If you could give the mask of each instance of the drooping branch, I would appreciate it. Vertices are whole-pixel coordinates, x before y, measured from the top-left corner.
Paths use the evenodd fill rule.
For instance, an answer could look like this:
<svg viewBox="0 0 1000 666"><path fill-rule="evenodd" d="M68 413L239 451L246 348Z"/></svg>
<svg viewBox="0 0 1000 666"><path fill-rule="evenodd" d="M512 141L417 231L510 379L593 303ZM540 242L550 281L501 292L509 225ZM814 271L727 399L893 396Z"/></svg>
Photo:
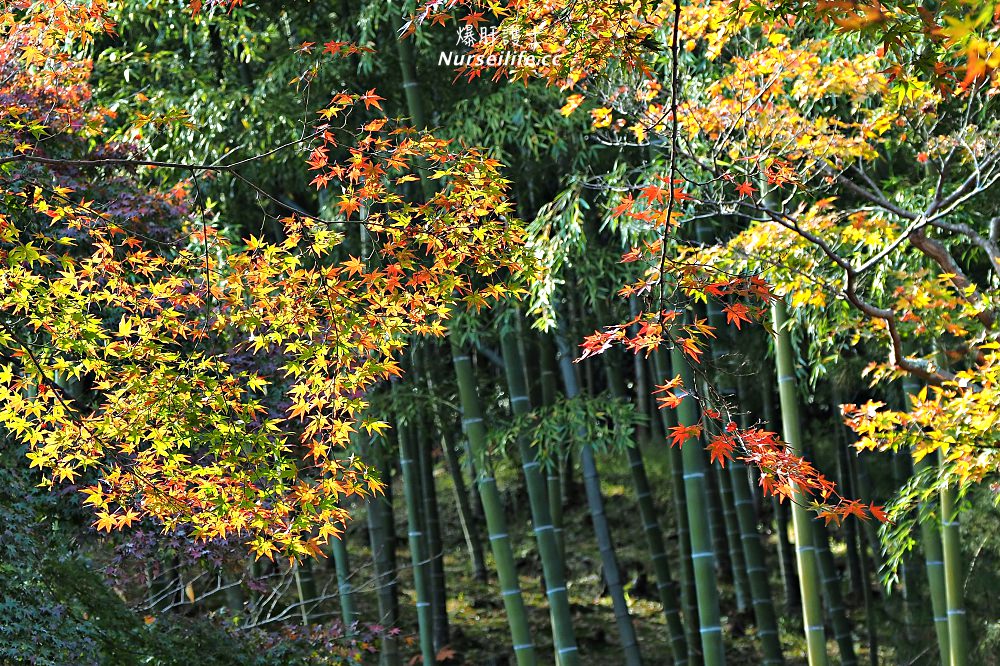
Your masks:
<svg viewBox="0 0 1000 666"><path fill-rule="evenodd" d="M927 236L924 229L918 229L909 234L910 243L926 256L930 258L947 274L952 285L967 299L974 304L980 303L982 298L980 293L966 275L943 243ZM991 327L995 321L994 313L984 311L977 314L977 319L987 327ZM991 263L995 265L996 259L991 257Z"/></svg>
<svg viewBox="0 0 1000 666"><path fill-rule="evenodd" d="M966 236L969 240L985 252L994 273L1000 278L1000 244L998 244L998 238L994 237L994 229L997 229L997 235L1000 235L1000 215L990 222L990 235L984 238L970 226L964 223L950 223L939 219L932 222L932 226Z"/></svg>

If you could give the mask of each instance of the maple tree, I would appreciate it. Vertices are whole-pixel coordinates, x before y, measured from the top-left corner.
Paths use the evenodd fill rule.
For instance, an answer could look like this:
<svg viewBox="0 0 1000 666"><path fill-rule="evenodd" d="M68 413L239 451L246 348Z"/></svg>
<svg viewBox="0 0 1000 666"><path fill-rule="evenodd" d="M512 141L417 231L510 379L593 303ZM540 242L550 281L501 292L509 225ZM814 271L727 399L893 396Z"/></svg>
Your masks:
<svg viewBox="0 0 1000 666"><path fill-rule="evenodd" d="M38 63L34 48L70 34L44 12L34 15L36 32L7 31L4 127L14 154L1 159L7 208L2 223L5 322L0 339L9 361L2 365L4 422L12 433L30 445L30 465L44 469L49 483L92 479L83 489L103 531L125 527L150 516L169 529L188 524L197 539L244 535L258 557L317 555L325 542L341 532L347 514L339 499L381 490L360 459L341 455L356 427L375 433L387 426L374 418L359 420L368 388L401 372L395 359L410 334L442 335L451 308L458 302L478 309L517 290L507 284L528 266L518 225L510 219L498 163L477 152L379 118L362 120L354 132L342 128L349 117L380 108L376 92L335 94L307 138L292 143L312 148L307 161L317 187L338 188L341 220L366 226L378 250L374 266L353 257L338 262L330 251L344 239L326 220L296 213L282 218L283 240L233 239L220 231L199 190L205 174L222 171L239 179L242 160L213 164L184 164L145 159L126 144L109 143L94 152L86 140L101 136L108 112L88 106L87 64L64 53ZM103 192L80 180L96 170L119 175L123 166L182 170L191 176L166 194L149 191L139 212L121 216L101 202ZM421 205L408 201L391 187L415 179L418 168L439 185L437 197ZM349 141L347 157L333 162L329 151ZM120 186L143 187L133 176L113 175ZM56 113L35 114L49 95ZM177 215L177 220L156 221L157 208Z"/></svg>
<svg viewBox="0 0 1000 666"><path fill-rule="evenodd" d="M632 90L621 84L605 97L609 105L592 109L593 128L610 132L610 142L628 125L624 117L614 120L614 114L636 117L629 129L637 142L657 142L649 136L663 135L671 154L666 175L655 174L650 184L634 186L637 195L626 194L614 208L614 216L628 216L628 224L655 235L622 257L624 262L639 262L650 266L640 280L622 289L622 296L644 296L650 310L586 338L581 359L619 344L636 353L649 353L664 343L679 345L691 362L700 361L705 338L714 337L713 329L703 321L682 323L677 307L708 298L721 300L737 325L760 317L774 295L761 278L733 278L684 266L684 257L673 258L674 244L684 220L684 210L709 201L711 195L699 194L697 203L683 186L694 174L681 175L681 159L725 184L738 180L730 164L740 154L740 143L756 144L760 151L733 189L742 198L753 198L755 188L746 180L765 170L770 181L780 183L795 178L790 160L768 149L783 146L787 136L801 136L808 119L791 115L791 106L772 108L767 99L757 99L760 108L749 114L746 101L728 99L726 93L736 89L748 99L764 96L747 86L740 68L758 68L754 59L734 59L736 72L708 87L706 100L679 100L678 45L682 34L688 41L688 50L694 50L699 39L707 38L710 56L719 52L735 31L750 25L739 5L671 7L664 3L643 3L637 12L630 6L610 4L605 12L557 3L521 3L496 11L504 20L497 38L476 45L484 53L503 52L515 31L543 25L536 48L544 52L559 52L562 65L538 71L526 67L514 72L498 66L495 75L517 79L541 75L550 82L580 89L562 109L563 114L573 113L593 85L601 95L603 77L613 80L617 71L637 72L642 79ZM777 457L766 471L779 474L779 488L815 489L822 502L830 498L834 488L805 461L789 455L776 439L769 441ZM774 34L771 47L752 56L789 79L816 66L797 51L781 52L784 41ZM749 431L731 436L721 433L709 442L714 459L728 459L738 447L745 449L744 460L761 464L767 457L750 452L765 442ZM674 55L667 87L655 75L657 50L649 42L673 21ZM834 149L854 156L871 155L870 148L844 131L841 135L815 130ZM844 78L813 94L820 96L855 85L862 74L849 78L857 69L838 63L828 69ZM695 140L701 135L724 146L726 163L720 165L718 145L707 160L696 155ZM416 20L432 18L457 5L474 3L428 3ZM753 127L768 127L769 136L733 136L734 132L751 132ZM837 515L848 515L853 503L837 499ZM716 429L738 429L729 413ZM786 74L775 59L786 59L798 69ZM828 43L820 40L805 47L817 54ZM482 71L466 67L466 74L472 79ZM705 416L715 413L719 418L723 411L709 406ZM737 120L733 128L723 125L728 117ZM875 74L870 61L860 66ZM673 307L666 309L669 292ZM696 396L692 386L684 392Z"/></svg>

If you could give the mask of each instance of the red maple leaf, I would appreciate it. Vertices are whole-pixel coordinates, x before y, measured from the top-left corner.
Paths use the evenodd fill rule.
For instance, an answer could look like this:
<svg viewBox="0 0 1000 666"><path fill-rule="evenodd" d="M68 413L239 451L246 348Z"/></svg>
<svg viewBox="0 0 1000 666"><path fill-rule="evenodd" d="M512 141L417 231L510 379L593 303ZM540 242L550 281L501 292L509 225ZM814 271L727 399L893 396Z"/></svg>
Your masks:
<svg viewBox="0 0 1000 666"><path fill-rule="evenodd" d="M477 28L480 23L485 23L486 21L482 12L474 12L465 17L460 20L466 24Z"/></svg>
<svg viewBox="0 0 1000 666"><path fill-rule="evenodd" d="M634 200L631 196L625 196L621 201L619 205L613 209L612 214L617 217L632 207Z"/></svg>
<svg viewBox="0 0 1000 666"><path fill-rule="evenodd" d="M347 45L349 42L339 41L329 41L324 44L323 53L328 53L332 55L337 55L343 47Z"/></svg>
<svg viewBox="0 0 1000 666"><path fill-rule="evenodd" d="M341 212L344 212L348 217L360 208L360 201L357 199L342 198L337 204Z"/></svg>
<svg viewBox="0 0 1000 666"><path fill-rule="evenodd" d="M671 447L675 445L682 447L686 440L699 437L703 427L699 424L689 426L679 425L670 428Z"/></svg>
<svg viewBox="0 0 1000 666"><path fill-rule="evenodd" d="M726 314L727 323L732 324L739 330L743 321L750 323L751 319L749 316L749 308L743 304L737 303L724 306L723 310Z"/></svg>
<svg viewBox="0 0 1000 666"><path fill-rule="evenodd" d="M716 435L710 442L706 448L710 453L710 464L714 464L718 459L720 466L725 467L726 460L731 460L733 451L735 447L735 441L732 437L724 435Z"/></svg>

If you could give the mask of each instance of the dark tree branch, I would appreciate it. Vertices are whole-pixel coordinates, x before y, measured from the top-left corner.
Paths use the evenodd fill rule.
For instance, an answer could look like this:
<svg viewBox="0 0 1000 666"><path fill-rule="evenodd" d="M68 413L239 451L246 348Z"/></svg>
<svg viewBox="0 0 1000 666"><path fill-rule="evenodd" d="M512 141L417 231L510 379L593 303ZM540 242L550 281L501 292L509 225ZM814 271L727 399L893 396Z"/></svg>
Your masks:
<svg viewBox="0 0 1000 666"><path fill-rule="evenodd" d="M981 303L981 295L959 266L946 247L940 242L927 236L923 229L919 229L910 233L909 237L910 243L926 256L932 259L945 273L950 275L950 282L961 292L962 296L974 304ZM986 326L991 327L996 319L991 312L981 312L977 314L977 319Z"/></svg>

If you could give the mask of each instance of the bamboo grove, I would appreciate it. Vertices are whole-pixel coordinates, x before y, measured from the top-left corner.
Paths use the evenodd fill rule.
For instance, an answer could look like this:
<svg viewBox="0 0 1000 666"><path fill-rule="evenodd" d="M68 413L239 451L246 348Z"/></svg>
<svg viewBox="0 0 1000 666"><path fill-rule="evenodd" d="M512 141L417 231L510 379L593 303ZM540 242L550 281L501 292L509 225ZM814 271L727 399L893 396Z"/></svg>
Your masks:
<svg viewBox="0 0 1000 666"><path fill-rule="evenodd" d="M993 664L1000 647L997 515L1000 234L1000 6L988 0L931 2L563 0L482 1L3 0L0 7L0 530L0 662L15 664L675 664Z"/></svg>

